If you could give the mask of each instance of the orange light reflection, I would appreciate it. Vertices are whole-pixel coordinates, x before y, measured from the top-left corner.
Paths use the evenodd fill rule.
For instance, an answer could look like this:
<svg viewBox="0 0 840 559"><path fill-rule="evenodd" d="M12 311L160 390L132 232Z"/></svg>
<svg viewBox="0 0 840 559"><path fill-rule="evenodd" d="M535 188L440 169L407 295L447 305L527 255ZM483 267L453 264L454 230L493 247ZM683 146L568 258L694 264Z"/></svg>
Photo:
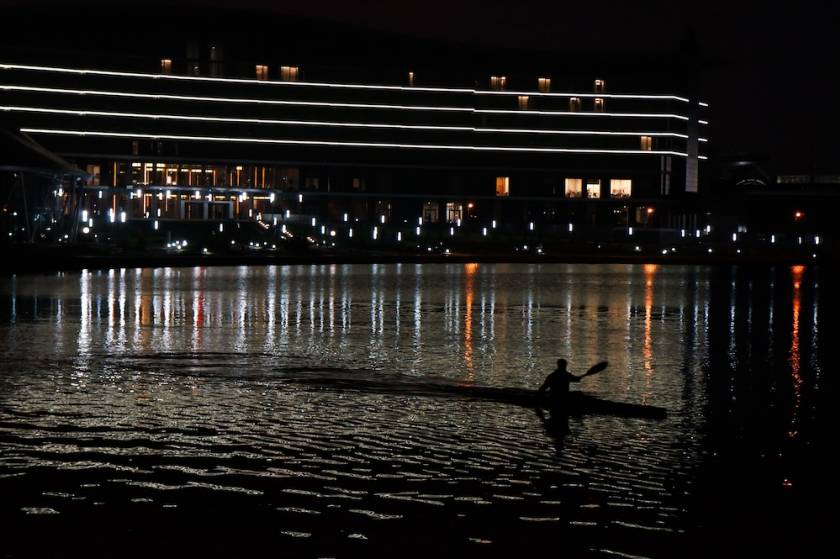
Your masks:
<svg viewBox="0 0 840 559"><path fill-rule="evenodd" d="M464 359L466 370L466 375L465 382L472 384L475 380L475 375L473 359L472 315L472 308L474 297L474 287L475 275L479 266L477 263L469 263L464 265L465 275L465 300L466 304L465 315L464 340Z"/></svg>
<svg viewBox="0 0 840 559"><path fill-rule="evenodd" d="M650 389L653 371L652 368L653 350L652 341L652 310L654 299L654 282L655 276L658 270L658 265L652 264L643 265L643 269L645 276L645 296L644 301L645 309L644 332L642 351L644 363L643 364L645 372L645 390L643 396L643 402L646 402L650 394Z"/></svg>
<svg viewBox="0 0 840 559"><path fill-rule="evenodd" d="M798 413L801 402L801 391L802 379L801 374L799 325L801 302L801 283L805 267L800 265L791 268L793 286L792 311L792 322L791 345L789 361L791 365L791 372L793 396L793 405L789 435L792 439L798 435L797 431Z"/></svg>

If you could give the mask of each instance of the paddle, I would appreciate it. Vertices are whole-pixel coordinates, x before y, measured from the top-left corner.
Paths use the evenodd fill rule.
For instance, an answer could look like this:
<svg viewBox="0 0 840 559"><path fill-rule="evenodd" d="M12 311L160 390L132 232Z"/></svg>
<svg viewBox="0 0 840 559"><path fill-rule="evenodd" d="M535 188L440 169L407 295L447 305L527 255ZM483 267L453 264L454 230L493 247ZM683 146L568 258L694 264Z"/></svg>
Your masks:
<svg viewBox="0 0 840 559"><path fill-rule="evenodd" d="M608 361L604 361L596 364L589 369L583 374L577 377L577 381L583 378L591 375L596 374L604 370L608 367Z"/></svg>

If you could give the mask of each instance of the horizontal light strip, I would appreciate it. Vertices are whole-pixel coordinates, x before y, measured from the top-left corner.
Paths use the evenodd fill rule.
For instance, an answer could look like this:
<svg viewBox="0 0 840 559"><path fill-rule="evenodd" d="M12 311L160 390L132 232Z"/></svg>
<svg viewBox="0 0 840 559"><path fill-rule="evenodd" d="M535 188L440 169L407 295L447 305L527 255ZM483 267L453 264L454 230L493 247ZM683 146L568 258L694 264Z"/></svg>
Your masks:
<svg viewBox="0 0 840 559"><path fill-rule="evenodd" d="M218 117L166 114L116 112L41 108L37 107L5 106L0 105L0 110L11 112L26 112L75 115L76 116L94 116L117 117L148 119L197 121L206 122L221 122L230 123L304 125L317 126L379 128L460 131L468 132L477 130L471 127L463 126L406 125L392 124L345 123L328 121L308 121L248 118Z"/></svg>
<svg viewBox="0 0 840 559"><path fill-rule="evenodd" d="M689 102L687 98L672 95L644 94L620 94L598 93L578 93L556 92L549 92L501 90L471 90L471 93L482 95L508 95L542 97L558 97L565 98L578 97L585 98L630 99L665 100L672 100L684 102ZM410 90L411 88L405 88Z"/></svg>
<svg viewBox="0 0 840 559"><path fill-rule="evenodd" d="M423 87L378 85L344 84L321 82L268 81L252 79L191 76L98 70L13 64L0 64L0 69L11 70L25 70L75 74L80 75L96 75L164 80L173 80L226 83L321 87L378 90L444 92L472 94L529 95L533 96L626 98L637 99L675 100L685 102L689 102L686 98L670 95L570 93L506 91L489 91L465 88Z"/></svg>
<svg viewBox="0 0 840 559"><path fill-rule="evenodd" d="M442 111L455 112L536 115L575 116L638 117L647 118L674 118L687 121L687 117L671 114L645 113L622 113L547 111L487 110L476 109L471 107L450 107L372 104L274 100L236 98L134 93L97 90L85 90L9 85L0 85L0 90L83 95L152 99L157 100L165 99L170 100L236 103L245 104L249 103L273 105L331 107L380 109L393 109L423 111Z"/></svg>
<svg viewBox="0 0 840 559"><path fill-rule="evenodd" d="M643 136L672 137L687 139L688 135L669 132L631 132L609 131L570 130L553 130L531 129L493 128L475 128L474 131L481 133L485 132L498 133L524 133L547 134L574 135L592 135L615 136L630 136L639 137Z"/></svg>
<svg viewBox="0 0 840 559"><path fill-rule="evenodd" d="M707 125L709 124L708 121L702 120L698 120L698 123L702 125Z"/></svg>
<svg viewBox="0 0 840 559"><path fill-rule="evenodd" d="M229 103L246 103L276 105L311 106L354 108L387 109L396 109L425 111L474 112L472 107L448 107L374 104L322 102L312 101L295 101L216 97L134 93L96 90L85 90L22 86L0 85L1 90L70 94L153 99L158 100L162 99L192 101L224 102Z"/></svg>
<svg viewBox="0 0 840 559"><path fill-rule="evenodd" d="M482 133L517 133L540 134L575 135L629 136L637 137L644 136L675 137L687 139L688 135L668 132L627 132L572 130L514 129L504 128L481 128L457 126L411 125L368 123L349 123L325 121L310 121L198 116L185 115L91 111L0 105L0 110L8 112L16 112L60 114L79 116L93 116L118 117L163 120L174 120L252 124L287 125L398 129L477 132Z"/></svg>
<svg viewBox="0 0 840 559"><path fill-rule="evenodd" d="M508 114L552 116L601 116L624 117L657 118L673 118L687 121L689 117L673 114L647 113L617 113L595 112L550 111L526 110L488 109L475 109L475 113L488 114Z"/></svg>
<svg viewBox="0 0 840 559"><path fill-rule="evenodd" d="M306 145L348 147L368 147L443 150L503 152L546 153L593 153L639 155L670 155L687 157L686 153L671 151L616 150L594 149L505 147L420 144L324 141L230 137L177 135L73 130L30 128L21 128L20 131L25 133L78 136L136 138L159 140L177 140L246 143L293 145Z"/></svg>
<svg viewBox="0 0 840 559"><path fill-rule="evenodd" d="M709 104L705 102L700 101L699 103L698 101L699 106L704 107L709 107Z"/></svg>

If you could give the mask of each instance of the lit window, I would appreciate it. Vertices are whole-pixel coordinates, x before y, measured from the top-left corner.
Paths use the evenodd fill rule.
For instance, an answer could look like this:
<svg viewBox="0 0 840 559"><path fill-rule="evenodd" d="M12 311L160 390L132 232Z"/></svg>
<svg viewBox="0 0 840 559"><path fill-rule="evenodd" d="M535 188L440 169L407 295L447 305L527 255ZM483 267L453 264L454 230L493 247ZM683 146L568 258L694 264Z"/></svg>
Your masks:
<svg viewBox="0 0 840 559"><path fill-rule="evenodd" d="M365 189L365 180L362 178L353 178L352 181L352 189L355 191L364 191Z"/></svg>
<svg viewBox="0 0 840 559"><path fill-rule="evenodd" d="M538 79L538 91L545 93L551 91L551 78L542 77Z"/></svg>
<svg viewBox="0 0 840 559"><path fill-rule="evenodd" d="M506 176L496 177L496 196L509 196L509 188L510 178Z"/></svg>
<svg viewBox="0 0 840 559"><path fill-rule="evenodd" d="M597 112L604 112L605 108L605 102L603 98L595 98L594 101L594 111Z"/></svg>
<svg viewBox="0 0 840 559"><path fill-rule="evenodd" d="M529 108L529 96L518 96L517 100L519 109L522 110L528 110Z"/></svg>
<svg viewBox="0 0 840 559"><path fill-rule="evenodd" d="M89 177L86 183L89 186L100 186L101 174L101 169L100 165L88 164L86 168Z"/></svg>
<svg viewBox="0 0 840 559"><path fill-rule="evenodd" d="M652 136L641 136L640 141L640 147L642 151L652 151Z"/></svg>
<svg viewBox="0 0 840 559"><path fill-rule="evenodd" d="M490 76L490 89L495 90L504 90L506 87L507 78L504 76Z"/></svg>
<svg viewBox="0 0 840 559"><path fill-rule="evenodd" d="M631 196L632 184L632 179L610 179L610 196L613 198L628 198Z"/></svg>
<svg viewBox="0 0 840 559"><path fill-rule="evenodd" d="M268 66L264 65L256 65L256 79L262 81L268 81Z"/></svg>
<svg viewBox="0 0 840 559"><path fill-rule="evenodd" d="M447 222L455 222L463 218L463 205L459 203L453 202L448 202L446 206L447 216Z"/></svg>
<svg viewBox="0 0 840 559"><path fill-rule="evenodd" d="M601 182L598 178L594 180L588 180L586 184L586 198L601 198Z"/></svg>
<svg viewBox="0 0 840 559"><path fill-rule="evenodd" d="M605 89L605 81L601 79L596 79L594 82L594 92L597 93L603 93Z"/></svg>
<svg viewBox="0 0 840 559"><path fill-rule="evenodd" d="M581 99L577 97L571 97L569 100L569 112L579 112L581 109Z"/></svg>
<svg viewBox="0 0 840 559"><path fill-rule="evenodd" d="M568 198L580 198L582 195L582 186L583 180L579 178L565 178L565 196Z"/></svg>
<svg viewBox="0 0 840 559"><path fill-rule="evenodd" d="M170 59L161 59L160 63L161 65L161 73L164 74L168 75L172 73L172 60Z"/></svg>
<svg viewBox="0 0 840 559"><path fill-rule="evenodd" d="M296 82L299 81L300 74L300 70L298 66L281 66L280 71L282 81Z"/></svg>
<svg viewBox="0 0 840 559"><path fill-rule="evenodd" d="M408 74L408 84L411 88L415 86L415 74L413 71L409 71Z"/></svg>
<svg viewBox="0 0 840 559"><path fill-rule="evenodd" d="M777 177L777 182L783 184L798 184L807 183L811 182L811 177L808 175L781 175Z"/></svg>
<svg viewBox="0 0 840 559"><path fill-rule="evenodd" d="M439 215L438 202L427 201L423 203L422 212L422 218L424 223L437 223L439 220Z"/></svg>

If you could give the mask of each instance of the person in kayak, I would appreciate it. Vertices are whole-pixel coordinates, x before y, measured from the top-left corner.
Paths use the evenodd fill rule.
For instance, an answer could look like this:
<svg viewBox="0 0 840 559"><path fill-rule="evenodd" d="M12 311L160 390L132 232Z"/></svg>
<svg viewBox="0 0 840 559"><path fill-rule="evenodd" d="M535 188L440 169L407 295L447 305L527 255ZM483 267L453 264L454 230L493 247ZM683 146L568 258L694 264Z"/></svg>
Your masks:
<svg viewBox="0 0 840 559"><path fill-rule="evenodd" d="M557 362L557 369L548 375L538 392L541 396L547 399L551 407L562 408L567 404L570 390L570 382L580 382L580 377L573 375L567 371L567 363L565 359L559 359Z"/></svg>

